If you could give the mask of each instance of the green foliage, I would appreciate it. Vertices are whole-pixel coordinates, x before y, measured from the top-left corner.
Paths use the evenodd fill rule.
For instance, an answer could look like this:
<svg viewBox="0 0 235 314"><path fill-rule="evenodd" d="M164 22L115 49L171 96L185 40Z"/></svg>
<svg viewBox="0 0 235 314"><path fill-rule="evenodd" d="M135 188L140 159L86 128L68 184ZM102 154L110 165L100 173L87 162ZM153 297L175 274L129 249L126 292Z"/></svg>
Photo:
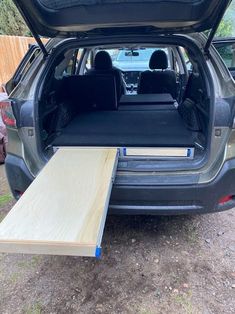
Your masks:
<svg viewBox="0 0 235 314"><path fill-rule="evenodd" d="M0 208L6 204L11 200L12 200L12 196L9 194L5 194L7 195L1 195L0 198Z"/></svg>
<svg viewBox="0 0 235 314"><path fill-rule="evenodd" d="M233 21L230 19L224 19L220 24L218 29L216 33L216 37L228 37L233 35Z"/></svg>
<svg viewBox="0 0 235 314"><path fill-rule="evenodd" d="M29 31L20 14L17 9L12 0L0 0L0 34L3 35L14 35L25 36L29 36Z"/></svg>

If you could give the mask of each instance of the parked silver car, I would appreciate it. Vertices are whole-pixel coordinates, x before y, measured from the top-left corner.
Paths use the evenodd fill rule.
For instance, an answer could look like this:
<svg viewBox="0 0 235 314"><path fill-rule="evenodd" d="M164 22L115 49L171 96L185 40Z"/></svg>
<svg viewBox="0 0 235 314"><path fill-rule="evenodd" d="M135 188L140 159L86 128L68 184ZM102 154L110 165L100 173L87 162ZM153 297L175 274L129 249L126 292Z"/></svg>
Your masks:
<svg viewBox="0 0 235 314"><path fill-rule="evenodd" d="M118 168L110 200L110 212L144 214L184 214L213 212L232 208L235 204L235 135L234 125L235 105L235 84L225 64L212 44L213 37L230 0L128 1L82 1L14 0L37 42L37 55L20 78L8 91L12 90L8 104L3 110L9 138L8 153L6 160L6 170L10 186L15 197L20 197L54 153L57 148L66 146L119 147ZM111 49L133 51L144 49L153 49L149 62L149 69L139 71L138 76L133 75L135 87L128 95L123 80L122 69L114 68L109 53ZM130 77L136 70L136 64L133 60L128 70ZM52 38L45 47L39 36L46 36ZM201 33L209 29L208 37Z"/></svg>

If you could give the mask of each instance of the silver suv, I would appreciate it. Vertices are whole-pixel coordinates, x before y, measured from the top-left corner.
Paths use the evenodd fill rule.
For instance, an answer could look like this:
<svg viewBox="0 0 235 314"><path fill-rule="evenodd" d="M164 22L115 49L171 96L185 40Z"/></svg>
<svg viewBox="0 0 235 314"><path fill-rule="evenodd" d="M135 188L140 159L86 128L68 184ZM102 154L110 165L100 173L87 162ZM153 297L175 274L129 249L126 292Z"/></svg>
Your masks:
<svg viewBox="0 0 235 314"><path fill-rule="evenodd" d="M6 169L11 191L18 199L59 147L69 146L96 147L117 147L119 151L118 167L109 204L110 212L124 214L184 214L213 212L232 208L235 204L235 134L234 125L235 103L235 82L211 41L230 0L199 0L113 1L82 1L14 0L37 42L24 61L25 65L7 85L10 99L1 103L3 120L7 127L9 141ZM133 53L150 48L153 52L149 59L149 69L136 71L135 57L128 67L128 72L112 65L110 51L128 51ZM52 38L45 46L42 42L40 36ZM132 80L132 87L124 80Z"/></svg>

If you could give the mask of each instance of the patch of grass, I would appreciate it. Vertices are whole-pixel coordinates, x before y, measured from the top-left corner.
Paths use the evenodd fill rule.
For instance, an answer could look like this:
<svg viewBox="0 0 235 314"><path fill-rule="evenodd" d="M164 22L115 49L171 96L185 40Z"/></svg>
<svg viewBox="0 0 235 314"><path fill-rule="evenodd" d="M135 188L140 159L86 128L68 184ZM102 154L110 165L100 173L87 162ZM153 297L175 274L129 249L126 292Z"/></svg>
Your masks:
<svg viewBox="0 0 235 314"><path fill-rule="evenodd" d="M139 314L153 314L153 312L148 310L143 309L145 310L140 310Z"/></svg>
<svg viewBox="0 0 235 314"><path fill-rule="evenodd" d="M0 198L0 207L2 207L10 201L12 200L12 196L9 194L4 194L6 195L1 195Z"/></svg>
<svg viewBox="0 0 235 314"><path fill-rule="evenodd" d="M189 244L194 245L196 245L199 241L199 236L198 232L197 227L192 224L188 225L187 226L185 229L186 240Z"/></svg>
<svg viewBox="0 0 235 314"><path fill-rule="evenodd" d="M19 268L27 269L29 266L29 262L27 261L22 260L24 261L19 261L17 264Z"/></svg>
<svg viewBox="0 0 235 314"><path fill-rule="evenodd" d="M42 258L41 256L36 255L34 256L30 259L23 260L18 262L17 266L24 269L28 269L30 267L37 267L40 262Z"/></svg>
<svg viewBox="0 0 235 314"><path fill-rule="evenodd" d="M34 304L27 309L25 310L25 314L41 314L42 312L42 305L38 302Z"/></svg>
<svg viewBox="0 0 235 314"><path fill-rule="evenodd" d="M5 218L6 214L7 213L1 213L0 211L0 222Z"/></svg>
<svg viewBox="0 0 235 314"><path fill-rule="evenodd" d="M18 272L13 272L15 273L12 273L9 279L12 284L16 284L20 278L21 276L22 275Z"/></svg>
<svg viewBox="0 0 235 314"><path fill-rule="evenodd" d="M42 256L38 255L36 255L32 257L31 261L31 265L34 267L38 266L42 259Z"/></svg>
<svg viewBox="0 0 235 314"><path fill-rule="evenodd" d="M176 295L175 298L176 303L177 303L182 306L186 313L188 314L192 314L194 313L193 308L193 306L191 300L192 294L189 290L188 294L180 295Z"/></svg>

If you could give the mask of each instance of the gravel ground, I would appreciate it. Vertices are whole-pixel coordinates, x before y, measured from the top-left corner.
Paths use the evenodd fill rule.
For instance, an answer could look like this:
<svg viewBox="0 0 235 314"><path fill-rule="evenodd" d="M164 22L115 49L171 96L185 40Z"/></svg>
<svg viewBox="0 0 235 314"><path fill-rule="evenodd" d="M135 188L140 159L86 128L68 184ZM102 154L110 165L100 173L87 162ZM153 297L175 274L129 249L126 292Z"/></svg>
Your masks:
<svg viewBox="0 0 235 314"><path fill-rule="evenodd" d="M182 217L118 216L108 217L103 238L103 255L101 260L86 258L14 254L0 254L0 313L7 313L118 313L136 313L140 314L163 313L195 313L212 314L235 313L235 209L229 211L215 214L190 217ZM0 167L0 196L9 193L4 177L3 167ZM0 219L7 213L14 201L8 201L0 207Z"/></svg>

